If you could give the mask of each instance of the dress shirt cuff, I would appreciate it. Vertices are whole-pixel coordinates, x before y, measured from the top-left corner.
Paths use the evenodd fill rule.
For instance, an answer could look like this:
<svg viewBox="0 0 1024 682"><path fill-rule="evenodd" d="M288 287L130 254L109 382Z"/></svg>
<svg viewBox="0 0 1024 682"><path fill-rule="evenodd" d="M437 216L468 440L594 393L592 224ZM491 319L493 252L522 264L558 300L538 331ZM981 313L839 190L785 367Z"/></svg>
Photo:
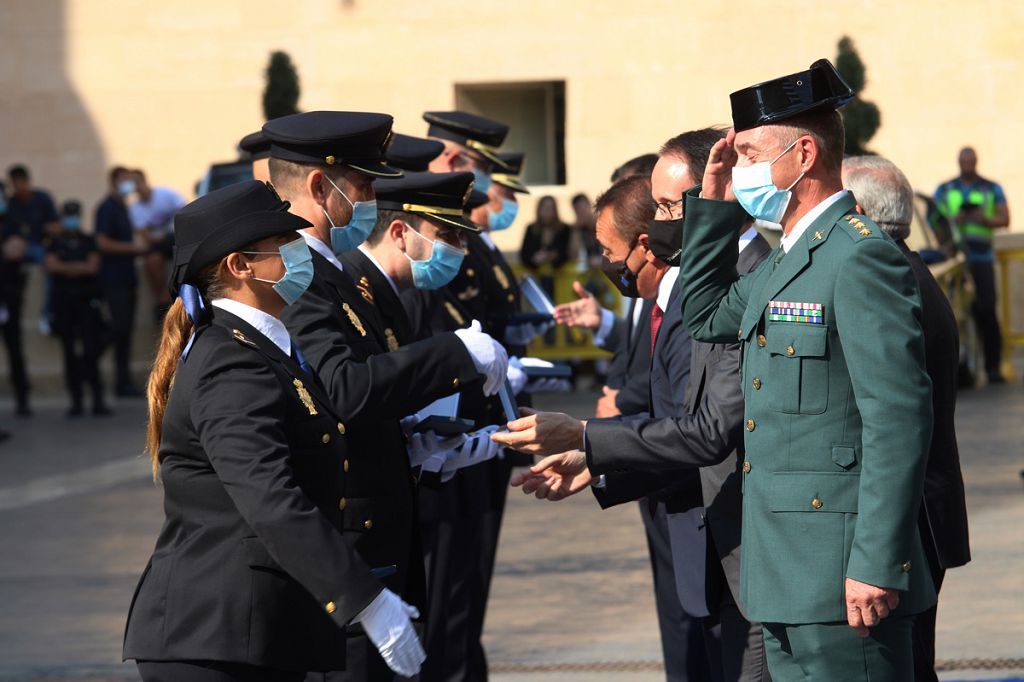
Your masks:
<svg viewBox="0 0 1024 682"><path fill-rule="evenodd" d="M601 320L599 326L594 332L593 341L596 346L600 347L604 346L608 336L611 332L613 328L615 320L615 315L609 310L605 308L601 308Z"/></svg>

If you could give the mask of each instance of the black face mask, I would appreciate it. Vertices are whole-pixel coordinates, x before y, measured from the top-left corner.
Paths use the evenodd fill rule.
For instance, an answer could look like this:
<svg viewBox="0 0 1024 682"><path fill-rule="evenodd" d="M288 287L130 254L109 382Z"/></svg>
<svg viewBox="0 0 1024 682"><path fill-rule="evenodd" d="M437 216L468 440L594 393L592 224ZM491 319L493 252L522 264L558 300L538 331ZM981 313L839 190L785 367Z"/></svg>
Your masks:
<svg viewBox="0 0 1024 682"><path fill-rule="evenodd" d="M606 258L602 263L601 267L605 275L621 294L626 297L633 298L639 298L637 287L637 273L632 272L628 267L625 260L619 261L608 261ZM632 248L627 256L632 253Z"/></svg>
<svg viewBox="0 0 1024 682"><path fill-rule="evenodd" d="M650 220L648 231L650 251L662 261L673 267L679 266L682 247L683 225L683 218L672 220Z"/></svg>

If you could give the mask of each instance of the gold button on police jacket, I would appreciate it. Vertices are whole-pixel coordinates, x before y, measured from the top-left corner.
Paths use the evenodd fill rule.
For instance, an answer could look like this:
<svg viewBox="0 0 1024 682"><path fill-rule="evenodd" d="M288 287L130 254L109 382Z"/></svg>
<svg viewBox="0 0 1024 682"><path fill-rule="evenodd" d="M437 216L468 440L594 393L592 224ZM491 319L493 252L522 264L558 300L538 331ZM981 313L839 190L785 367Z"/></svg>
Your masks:
<svg viewBox="0 0 1024 682"><path fill-rule="evenodd" d="M755 390L760 390L762 386L762 383L760 379L761 378L755 377L752 383Z"/></svg>
<svg viewBox="0 0 1024 682"><path fill-rule="evenodd" d="M910 561L908 561L902 564L902 570L907 573L911 572L912 565Z"/></svg>
<svg viewBox="0 0 1024 682"><path fill-rule="evenodd" d="M344 435L346 431L345 425L341 422L338 422L337 426L338 432L342 435Z"/></svg>
<svg viewBox="0 0 1024 682"><path fill-rule="evenodd" d="M795 355L795 349L792 345L788 345L790 346L787 346L786 351L787 356L791 357Z"/></svg>
<svg viewBox="0 0 1024 682"><path fill-rule="evenodd" d="M742 466L742 471L745 473L750 473L752 467L749 461L744 461L743 465Z"/></svg>
<svg viewBox="0 0 1024 682"><path fill-rule="evenodd" d="M332 600L325 605L325 609L328 614L333 614L336 610L336 605Z"/></svg>
<svg viewBox="0 0 1024 682"><path fill-rule="evenodd" d="M823 502L819 499L818 498L814 498L811 502L811 506L815 509L819 509L823 507Z"/></svg>
<svg viewBox="0 0 1024 682"><path fill-rule="evenodd" d="M752 419L748 419L746 423L746 427L749 432L751 432L755 430L756 426L756 422Z"/></svg>
<svg viewBox="0 0 1024 682"><path fill-rule="evenodd" d="M460 385L460 381L457 377L452 381L452 386L457 389Z"/></svg>
<svg viewBox="0 0 1024 682"><path fill-rule="evenodd" d="M759 347L765 347L767 342L766 339L765 335L762 334L757 336L757 343Z"/></svg>
<svg viewBox="0 0 1024 682"><path fill-rule="evenodd" d="M350 467L350 463L348 459L343 460L343 470L345 473L349 472Z"/></svg>
<svg viewBox="0 0 1024 682"><path fill-rule="evenodd" d="M514 294L510 293L507 296L507 300L510 304L511 303L515 301L515 297Z"/></svg>
<svg viewBox="0 0 1024 682"><path fill-rule="evenodd" d="M327 444L330 442L331 438L329 434L327 433L326 433L321 437L322 443Z"/></svg>
<svg viewBox="0 0 1024 682"><path fill-rule="evenodd" d="M373 521L370 519L366 519L363 524L365 529L369 530L373 528Z"/></svg>
<svg viewBox="0 0 1024 682"><path fill-rule="evenodd" d="M345 497L341 497L338 504L339 510L340 510L344 511L347 506L347 501Z"/></svg>

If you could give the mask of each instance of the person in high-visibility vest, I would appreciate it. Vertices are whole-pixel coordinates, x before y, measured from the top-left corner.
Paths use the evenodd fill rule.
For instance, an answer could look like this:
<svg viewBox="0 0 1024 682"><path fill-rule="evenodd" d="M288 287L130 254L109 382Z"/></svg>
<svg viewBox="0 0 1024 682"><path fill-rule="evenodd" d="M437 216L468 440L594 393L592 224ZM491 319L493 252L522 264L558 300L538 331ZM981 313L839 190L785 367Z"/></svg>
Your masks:
<svg viewBox="0 0 1024 682"><path fill-rule="evenodd" d="M955 227L975 285L976 295L972 310L978 330L982 338L985 367L990 383L1004 383L1000 370L1002 349L1000 327L996 312L996 295L992 241L994 230L1009 226L1009 210L1003 189L999 184L977 175L977 156L974 148L966 147L959 152L960 175L940 185L935 192L935 200L941 213L951 220Z"/></svg>

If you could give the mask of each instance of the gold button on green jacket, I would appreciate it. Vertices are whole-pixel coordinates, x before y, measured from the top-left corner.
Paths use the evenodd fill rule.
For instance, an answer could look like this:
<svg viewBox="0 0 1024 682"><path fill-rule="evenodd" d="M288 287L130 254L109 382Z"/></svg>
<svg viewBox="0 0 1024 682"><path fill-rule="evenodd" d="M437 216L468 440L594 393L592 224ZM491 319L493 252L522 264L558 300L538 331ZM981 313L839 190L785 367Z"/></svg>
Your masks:
<svg viewBox="0 0 1024 682"><path fill-rule="evenodd" d="M733 341L739 330L743 359L741 373L746 413L744 485L741 582L741 598L752 620L777 623L822 623L846 620L844 578L902 591L896 615L917 613L930 607L936 599L916 526L932 425L931 384L925 371L919 295L911 268L897 246L869 219L855 213L855 199L848 193L822 211L787 253L777 248L757 271L738 278L736 228L746 217L738 203L698 198L699 187L687 192L681 270L684 322L694 338L709 342Z"/></svg>

